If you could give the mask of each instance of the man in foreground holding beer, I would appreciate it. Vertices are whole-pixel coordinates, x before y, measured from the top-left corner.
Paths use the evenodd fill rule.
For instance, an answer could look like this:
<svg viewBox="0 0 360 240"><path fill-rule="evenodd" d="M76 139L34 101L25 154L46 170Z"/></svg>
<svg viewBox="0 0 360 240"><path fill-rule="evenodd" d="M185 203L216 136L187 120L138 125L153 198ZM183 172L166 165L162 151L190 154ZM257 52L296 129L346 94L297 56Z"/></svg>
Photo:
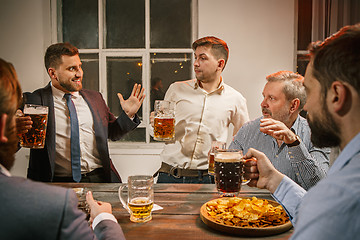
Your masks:
<svg viewBox="0 0 360 240"><path fill-rule="evenodd" d="M250 149L245 157L249 158L254 157L258 160L250 160L246 161L246 177L252 179L249 185L268 189L273 195L275 199L283 205L293 223L295 231L291 239L315 239L319 240L346 239L357 239L360 234L360 223L359 219L360 207L360 84L360 24L344 27L337 33L333 35L320 44L313 44L311 51L311 58L306 71L304 84L307 94L307 102L304 108L308 113L307 117L312 132L311 139L314 144L319 147L332 147L339 146L342 151L331 167L327 176L307 192L273 167L268 158L262 153L254 149Z"/></svg>
<svg viewBox="0 0 360 240"><path fill-rule="evenodd" d="M11 177L9 171L13 165L15 159L14 155L17 149L18 136L16 132L15 119L14 115L17 108L21 101L21 90L16 73L11 64L0 59L0 193L1 191L0 200L1 205L0 212L0 225L1 239L10 239L14 240L19 239L72 239L76 240L85 239L94 239L96 234L97 239L125 239L124 235L112 212L110 203L98 202L94 200L91 192L88 192L86 198L90 208L92 225L94 232L91 229L85 219L85 214L77 208L77 196L73 190L52 186L18 177Z"/></svg>
<svg viewBox="0 0 360 240"><path fill-rule="evenodd" d="M195 41L192 46L195 58L194 64L194 68L196 79L174 83L170 86L165 95L165 99L175 103L175 141L166 143L161 155L162 164L159 170L158 183L214 183L213 176L208 175L208 162L207 157L212 141L227 141L230 123L234 125L234 135L244 123L249 120L248 112L245 98L237 91L231 87L225 84L221 74L227 62L229 52L227 44L221 39L214 37L205 37ZM153 112L150 120L153 126Z"/></svg>
<svg viewBox="0 0 360 240"><path fill-rule="evenodd" d="M48 122L45 147L41 149L31 149L28 173L28 178L39 181L70 182L116 182L121 181L110 159L107 139L118 140L125 134L135 128L141 122L136 114L144 99L144 89L135 83L131 96L125 101L120 93L118 95L122 109L120 116L116 119L110 111L100 93L95 91L82 89L83 71L77 48L68 43L57 43L48 47L45 56L45 66L51 79L50 83L45 87L37 90L32 93L24 93L25 103L49 106ZM24 117L19 117L17 126L20 133L26 132L31 126L31 119Z"/></svg>
<svg viewBox="0 0 360 240"><path fill-rule="evenodd" d="M275 168L292 179L306 190L315 185L321 179L326 176L329 165L329 161L328 156L331 149L322 149L314 147L310 138L311 132L306 119L300 116L299 114L306 102L306 93L303 84L304 78L299 74L289 71L279 71L266 77L267 82L264 88L263 95L264 99L261 104L262 112L263 116L245 124L236 135L233 141L229 147L231 149L241 149L245 154L249 148L254 148L264 152L271 161Z"/></svg>

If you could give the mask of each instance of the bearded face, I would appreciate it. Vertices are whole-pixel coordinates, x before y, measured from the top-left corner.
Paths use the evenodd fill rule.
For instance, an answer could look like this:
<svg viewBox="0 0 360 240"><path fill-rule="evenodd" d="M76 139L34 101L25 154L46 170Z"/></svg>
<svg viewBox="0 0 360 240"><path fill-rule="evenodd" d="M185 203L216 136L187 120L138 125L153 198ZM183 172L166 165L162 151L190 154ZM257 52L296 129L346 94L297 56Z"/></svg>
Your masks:
<svg viewBox="0 0 360 240"><path fill-rule="evenodd" d="M322 101L322 109L324 110L317 114L310 116L308 113L307 120L309 124L311 131L311 140L314 146L321 148L326 147L335 147L340 145L340 130L338 126L329 112L328 108L324 101Z"/></svg>

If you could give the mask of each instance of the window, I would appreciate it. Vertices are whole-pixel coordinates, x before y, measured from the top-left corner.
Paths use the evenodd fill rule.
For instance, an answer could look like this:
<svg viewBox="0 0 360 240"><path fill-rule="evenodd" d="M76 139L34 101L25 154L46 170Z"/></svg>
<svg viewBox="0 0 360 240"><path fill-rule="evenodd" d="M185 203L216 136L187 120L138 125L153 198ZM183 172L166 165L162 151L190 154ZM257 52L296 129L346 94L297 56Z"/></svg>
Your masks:
<svg viewBox="0 0 360 240"><path fill-rule="evenodd" d="M124 137L121 141L151 143L153 141L148 132L149 116L155 96L163 96L170 84L176 81L185 80L193 78L191 44L197 38L196 33L197 0L65 0L53 0L53 5L57 6L56 20L57 26L57 42L67 41L79 48L81 59L83 63L84 76L83 83L84 88L100 91L114 115L119 115L121 108L117 95L118 92L122 93L124 98L128 98L132 90L134 83L141 83L146 89L146 98L138 114L142 121L139 127ZM159 83L156 88L162 87L160 95L151 90L151 86Z"/></svg>
<svg viewBox="0 0 360 240"><path fill-rule="evenodd" d="M360 8L360 2L357 0L345 0L341 1L325 0L297 0L297 14L298 18L297 31L297 71L304 76L307 65L309 61L306 55L308 54L307 48L310 43L314 41L322 41L327 37L336 32L346 25L351 25L360 22L360 15L357 13Z"/></svg>

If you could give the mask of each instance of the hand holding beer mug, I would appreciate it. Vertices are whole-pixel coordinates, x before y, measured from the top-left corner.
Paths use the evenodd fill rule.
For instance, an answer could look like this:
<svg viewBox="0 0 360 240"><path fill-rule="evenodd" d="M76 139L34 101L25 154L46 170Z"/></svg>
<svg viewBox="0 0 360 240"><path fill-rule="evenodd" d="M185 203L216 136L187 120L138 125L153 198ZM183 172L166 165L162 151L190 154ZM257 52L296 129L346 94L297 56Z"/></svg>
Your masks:
<svg viewBox="0 0 360 240"><path fill-rule="evenodd" d="M120 186L119 191L119 198L123 205L130 213L130 220L133 222L146 222L152 219L151 211L152 211L154 199L153 184L154 181L152 176L137 175L139 176L129 176L127 185ZM127 201L126 199L124 191L126 187L128 190Z"/></svg>
<svg viewBox="0 0 360 240"><path fill-rule="evenodd" d="M244 168L244 162L243 155L241 150L233 149L220 149L215 152L215 164L214 168L215 172L215 180L217 189L222 196L227 197L233 197L238 195L241 189L241 185L248 184L249 180L243 180Z"/></svg>
<svg viewBox="0 0 360 240"><path fill-rule="evenodd" d="M45 142L47 124L48 114L48 107L39 105L29 104L25 104L24 109L24 116L30 116L33 123L31 128L27 132L20 135L20 146L28 148L39 149L44 148Z"/></svg>
<svg viewBox="0 0 360 240"><path fill-rule="evenodd" d="M154 106L155 115L154 118L154 139L158 141L173 141L175 138L175 103L173 102L162 100L156 100Z"/></svg>
<svg viewBox="0 0 360 240"><path fill-rule="evenodd" d="M208 157L208 165L209 163L208 170L208 174L211 175L215 175L214 170L214 164L215 152L219 149L226 149L226 144L225 142L217 141L212 141L211 146L211 148Z"/></svg>

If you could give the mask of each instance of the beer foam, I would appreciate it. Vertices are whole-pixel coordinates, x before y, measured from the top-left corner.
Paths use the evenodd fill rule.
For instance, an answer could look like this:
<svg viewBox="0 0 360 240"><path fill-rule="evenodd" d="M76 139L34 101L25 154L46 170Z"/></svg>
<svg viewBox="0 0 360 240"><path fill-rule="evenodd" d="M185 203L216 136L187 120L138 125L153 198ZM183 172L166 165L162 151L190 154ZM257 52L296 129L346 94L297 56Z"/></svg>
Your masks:
<svg viewBox="0 0 360 240"><path fill-rule="evenodd" d="M242 158L242 154L239 154L239 152L220 152L222 153L217 153L215 156L215 161L222 162L237 162L241 160Z"/></svg>
<svg viewBox="0 0 360 240"><path fill-rule="evenodd" d="M48 112L47 108L43 107L40 107L36 108L25 108L24 110L24 114L47 114Z"/></svg>

